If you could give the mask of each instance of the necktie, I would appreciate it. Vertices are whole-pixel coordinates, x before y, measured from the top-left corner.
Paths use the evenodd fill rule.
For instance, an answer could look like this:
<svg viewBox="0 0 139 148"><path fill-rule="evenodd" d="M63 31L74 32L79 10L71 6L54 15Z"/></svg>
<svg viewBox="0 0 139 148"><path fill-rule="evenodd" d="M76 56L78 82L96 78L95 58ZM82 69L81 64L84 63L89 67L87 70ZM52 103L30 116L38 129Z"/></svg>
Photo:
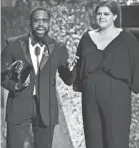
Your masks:
<svg viewBox="0 0 139 148"><path fill-rule="evenodd" d="M36 46L34 52L36 56L37 60L37 70L38 70L36 78L35 93L34 100L35 98L36 106L36 111L37 109L36 116L36 122L35 120L36 124L37 124L40 119L40 108L39 110L40 106L39 104L40 104L39 96L40 96L39 90L40 86L40 77L39 73L40 75L39 70L40 72L39 65L39 61L40 49L41 51L40 47Z"/></svg>
<svg viewBox="0 0 139 148"><path fill-rule="evenodd" d="M38 46L36 46L34 51L36 56L38 57L40 54L40 47Z"/></svg>
<svg viewBox="0 0 139 148"><path fill-rule="evenodd" d="M40 73L40 68L39 68L39 64L41 63L39 62L39 55L40 55L40 47L36 46L34 52L35 53L37 60L37 71L36 71L36 85L35 85L35 93L34 94L38 94L39 95L39 91L38 88L39 88L39 73ZM36 86L36 85L38 85ZM38 86L38 87L37 87Z"/></svg>
<svg viewBox="0 0 139 148"><path fill-rule="evenodd" d="M39 69L39 59L40 51L40 47L37 46L37 48L36 46L34 51L37 58L37 69Z"/></svg>

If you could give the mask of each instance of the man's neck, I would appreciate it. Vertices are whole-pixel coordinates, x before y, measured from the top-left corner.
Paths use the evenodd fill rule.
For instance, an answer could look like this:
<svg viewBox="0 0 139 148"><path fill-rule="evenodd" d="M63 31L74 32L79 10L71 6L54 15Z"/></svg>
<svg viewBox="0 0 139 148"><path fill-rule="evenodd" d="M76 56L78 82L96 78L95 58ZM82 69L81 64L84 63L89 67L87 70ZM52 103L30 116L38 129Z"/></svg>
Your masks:
<svg viewBox="0 0 139 148"><path fill-rule="evenodd" d="M44 40L45 38L45 36L41 37L36 36L36 35L31 32L30 34L31 38L32 38L36 41L40 42Z"/></svg>

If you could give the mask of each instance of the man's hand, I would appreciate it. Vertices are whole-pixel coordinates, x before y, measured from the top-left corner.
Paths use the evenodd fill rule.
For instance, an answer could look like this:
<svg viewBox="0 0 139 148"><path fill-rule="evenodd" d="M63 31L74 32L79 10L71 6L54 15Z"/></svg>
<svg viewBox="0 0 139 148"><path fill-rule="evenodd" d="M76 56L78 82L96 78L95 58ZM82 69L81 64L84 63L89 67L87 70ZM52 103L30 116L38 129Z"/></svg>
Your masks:
<svg viewBox="0 0 139 148"><path fill-rule="evenodd" d="M23 85L26 87L29 85L30 81L30 74L29 74L26 80Z"/></svg>
<svg viewBox="0 0 139 148"><path fill-rule="evenodd" d="M77 62L79 58L79 57L75 55L73 58L73 61L72 61L69 59L67 60L68 64L68 68L71 72L72 71Z"/></svg>
<svg viewBox="0 0 139 148"><path fill-rule="evenodd" d="M26 80L23 84L19 82L16 83L15 88L16 91L21 90L29 85L30 81L30 74L29 74Z"/></svg>

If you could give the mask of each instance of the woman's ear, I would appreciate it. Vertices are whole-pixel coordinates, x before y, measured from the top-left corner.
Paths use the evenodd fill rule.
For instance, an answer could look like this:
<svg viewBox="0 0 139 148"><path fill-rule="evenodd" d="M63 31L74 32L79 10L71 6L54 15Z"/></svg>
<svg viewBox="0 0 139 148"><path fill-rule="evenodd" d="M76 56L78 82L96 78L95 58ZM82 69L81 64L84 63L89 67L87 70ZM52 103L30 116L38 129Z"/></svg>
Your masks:
<svg viewBox="0 0 139 148"><path fill-rule="evenodd" d="M115 13L113 20L114 22L117 18L117 15Z"/></svg>

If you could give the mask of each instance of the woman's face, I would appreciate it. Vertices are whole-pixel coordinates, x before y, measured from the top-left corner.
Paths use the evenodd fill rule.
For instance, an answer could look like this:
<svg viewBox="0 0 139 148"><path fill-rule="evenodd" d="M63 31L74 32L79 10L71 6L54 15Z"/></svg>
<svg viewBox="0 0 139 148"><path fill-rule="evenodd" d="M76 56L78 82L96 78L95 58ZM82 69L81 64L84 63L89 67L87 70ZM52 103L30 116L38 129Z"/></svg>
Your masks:
<svg viewBox="0 0 139 148"><path fill-rule="evenodd" d="M99 7L96 14L96 20L99 28L101 29L105 29L115 24L114 23L114 22L117 16L118 15L114 15L108 7L104 6L103 7Z"/></svg>

